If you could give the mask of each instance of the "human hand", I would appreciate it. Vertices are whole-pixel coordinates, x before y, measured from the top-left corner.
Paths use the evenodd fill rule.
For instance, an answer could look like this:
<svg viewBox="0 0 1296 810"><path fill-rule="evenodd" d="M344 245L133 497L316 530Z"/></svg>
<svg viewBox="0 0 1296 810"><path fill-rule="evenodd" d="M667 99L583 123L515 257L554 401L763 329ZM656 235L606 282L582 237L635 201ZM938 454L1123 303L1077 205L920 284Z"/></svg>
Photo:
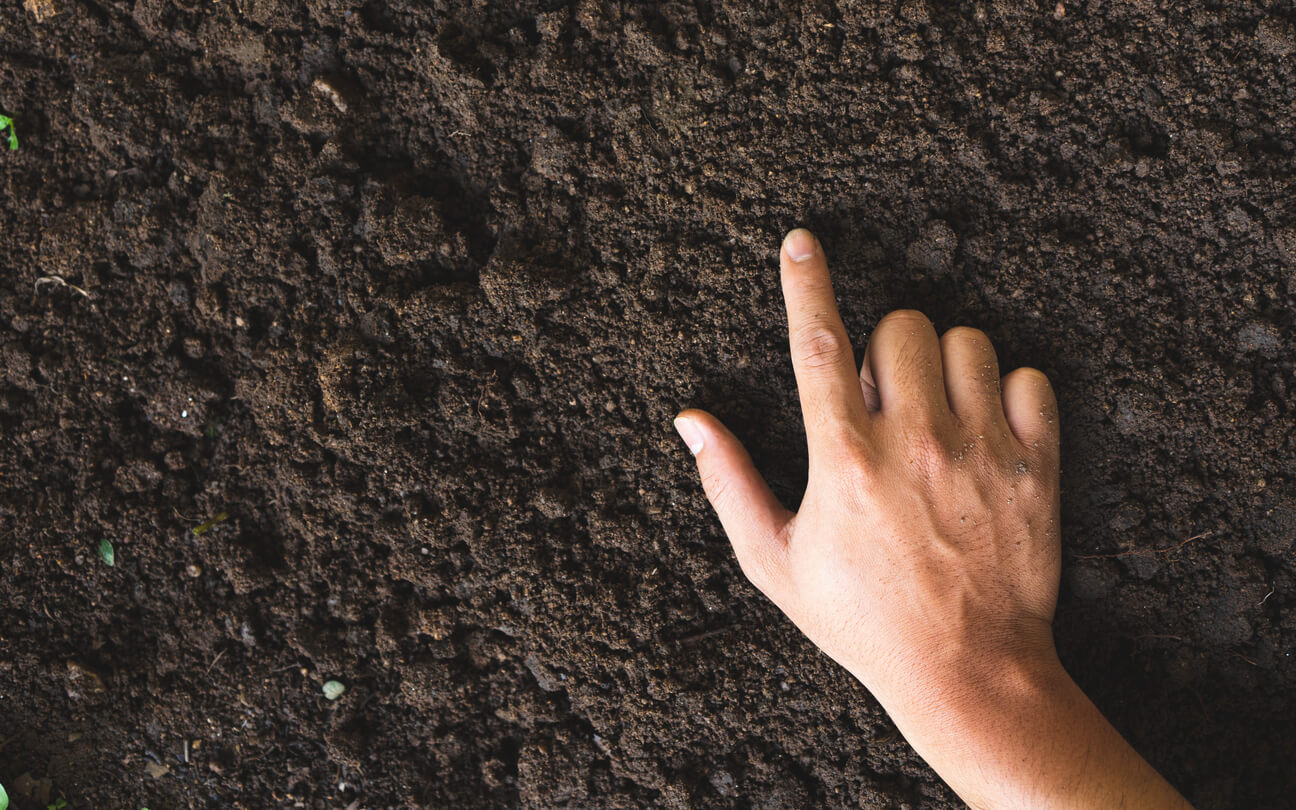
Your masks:
<svg viewBox="0 0 1296 810"><path fill-rule="evenodd" d="M711 416L697 410L681 413L676 425L696 455L704 487L731 541L743 572L821 649L857 677L902 723L909 706L930 706L978 685L966 679L1027 665L1050 665L1054 658L1051 629L1059 577L1058 427L1054 397L1041 372L1022 368L1001 379L989 338L977 330L959 327L938 338L932 324L918 311L896 311L882 319L870 337L861 371L857 375L851 344L837 311L824 254L808 231L796 230L785 241L780 257L792 355L809 445L809 481L799 512L791 514L774 498L738 441Z"/></svg>
<svg viewBox="0 0 1296 810"><path fill-rule="evenodd" d="M1058 414L1049 380L1034 369L1019 369L1001 378L993 346L983 332L959 326L938 337L931 323L917 311L893 311L872 332L858 374L849 338L838 314L824 254L811 233L800 228L786 236L780 258L792 358L809 447L809 477L804 499L795 515L778 503L736 438L708 413L687 409L675 425L695 456L704 486L746 576L820 648L856 676L880 702L912 745L970 804L979 807L1184 807L1188 806L1117 734L1067 676L1056 656L1051 629L1060 576Z"/></svg>

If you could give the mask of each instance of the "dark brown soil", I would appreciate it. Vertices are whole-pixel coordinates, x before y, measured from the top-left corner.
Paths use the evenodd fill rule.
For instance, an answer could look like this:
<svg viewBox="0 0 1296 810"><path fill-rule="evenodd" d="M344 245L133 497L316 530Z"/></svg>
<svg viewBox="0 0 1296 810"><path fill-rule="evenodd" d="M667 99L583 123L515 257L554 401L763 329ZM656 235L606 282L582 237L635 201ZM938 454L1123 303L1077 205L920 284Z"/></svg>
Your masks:
<svg viewBox="0 0 1296 810"><path fill-rule="evenodd" d="M939 325L978 324L996 340L1004 367L1034 364L1054 377L1064 416L1065 574L1057 637L1071 671L1132 742L1203 808L1290 808L1296 785L1296 351L1296 9L1291 2L926 2L686 3L79 0L13 0L0 11L0 112L15 118L21 149L0 152L0 585L0 782L90 808L958 807L956 799L908 748L874 702L743 581L669 420L682 405L708 406L730 421L789 504L799 499L806 462L773 259L781 233L797 223L816 227L832 255L847 323L862 342L875 318L899 305L925 309ZM349 687L335 703L320 694L328 678ZM114 568L96 554L101 538L115 546Z"/></svg>

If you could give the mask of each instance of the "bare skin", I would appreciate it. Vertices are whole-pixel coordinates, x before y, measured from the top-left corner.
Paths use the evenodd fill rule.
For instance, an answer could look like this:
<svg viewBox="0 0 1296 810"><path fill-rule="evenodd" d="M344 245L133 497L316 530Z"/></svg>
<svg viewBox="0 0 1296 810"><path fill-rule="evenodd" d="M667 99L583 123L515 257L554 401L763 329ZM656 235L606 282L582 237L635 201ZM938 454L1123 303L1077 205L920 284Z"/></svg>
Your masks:
<svg viewBox="0 0 1296 810"><path fill-rule="evenodd" d="M1047 377L1034 369L1019 369L1001 378L991 341L977 330L959 326L938 337L930 321L917 311L893 311L875 327L858 375L849 340L837 310L823 250L808 230L790 232L779 254L791 349L809 448L809 484L799 511L794 514L778 503L737 439L711 415L694 409L681 413L675 424L697 461L702 481L746 576L813 641L871 691L918 753L973 808L1190 808L1189 804L1128 745L1068 676L1057 658L1051 630L1060 574L1058 409Z"/></svg>

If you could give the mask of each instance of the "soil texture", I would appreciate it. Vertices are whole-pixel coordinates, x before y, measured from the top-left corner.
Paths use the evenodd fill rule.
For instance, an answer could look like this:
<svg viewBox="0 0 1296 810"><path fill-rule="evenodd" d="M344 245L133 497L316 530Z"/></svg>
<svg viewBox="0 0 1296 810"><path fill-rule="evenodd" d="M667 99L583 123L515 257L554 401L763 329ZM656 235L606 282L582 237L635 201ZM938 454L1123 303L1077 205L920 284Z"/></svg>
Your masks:
<svg viewBox="0 0 1296 810"><path fill-rule="evenodd" d="M0 12L0 113L14 118L20 148L0 150L0 775L21 809L62 798L79 808L958 808L864 690L818 652L742 577L670 422L682 406L712 408L743 438L782 499L795 506L805 482L806 460L774 259L781 234L805 223L826 243L848 326L860 341L887 310L919 307L941 328L978 325L995 340L1003 367L1038 366L1054 379L1064 426L1064 578L1056 638L1072 674L1142 753L1202 808L1290 808L1296 787L1296 8L1291 1L1107 0L929 2L463 2L390 0L12 0Z"/></svg>

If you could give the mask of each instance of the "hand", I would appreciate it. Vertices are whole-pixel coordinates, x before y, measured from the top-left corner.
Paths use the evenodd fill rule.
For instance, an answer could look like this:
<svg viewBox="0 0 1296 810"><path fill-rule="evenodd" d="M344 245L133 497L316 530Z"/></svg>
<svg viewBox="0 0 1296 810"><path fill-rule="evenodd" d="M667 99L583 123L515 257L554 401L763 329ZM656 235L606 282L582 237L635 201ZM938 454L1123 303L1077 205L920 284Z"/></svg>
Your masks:
<svg viewBox="0 0 1296 810"><path fill-rule="evenodd" d="M676 423L697 454L704 487L732 543L744 573L822 650L850 671L896 714L912 703L937 703L948 689L965 689L965 671L991 672L1018 661L1047 661L1053 657L1051 625L1059 581L1058 425L1053 394L1043 373L1020 368L1001 381L992 345L982 332L960 326L939 339L931 323L917 311L896 311L885 317L870 336L861 371L857 374L850 341L838 315L823 253L808 231L791 232L780 255L792 354L809 445L809 482L800 510L793 515L778 503L735 438L706 413L687 410Z"/></svg>
<svg viewBox="0 0 1296 810"><path fill-rule="evenodd" d="M800 509L793 515L774 497L738 441L713 416L693 409L680 414L675 423L697 461L705 489L747 577L827 654L851 672L873 693L912 744L966 799L994 807L998 797L1016 796L1026 807L1053 800L1047 784L1021 785L1015 772L1026 764L1013 747L1029 726L1029 716L1044 717L1061 706L1076 723L1092 723L1096 741L1115 750L1124 744L1076 689L1057 661L1051 630L1060 574L1058 409L1047 378L1036 370L1020 368L1001 379L993 347L983 332L959 326L938 337L931 323L917 311L893 311L871 334L858 375L847 334L837 311L824 255L815 237L800 228L788 234L780 254L791 350L809 448L809 481ZM996 756L1007 773L995 773Z"/></svg>

